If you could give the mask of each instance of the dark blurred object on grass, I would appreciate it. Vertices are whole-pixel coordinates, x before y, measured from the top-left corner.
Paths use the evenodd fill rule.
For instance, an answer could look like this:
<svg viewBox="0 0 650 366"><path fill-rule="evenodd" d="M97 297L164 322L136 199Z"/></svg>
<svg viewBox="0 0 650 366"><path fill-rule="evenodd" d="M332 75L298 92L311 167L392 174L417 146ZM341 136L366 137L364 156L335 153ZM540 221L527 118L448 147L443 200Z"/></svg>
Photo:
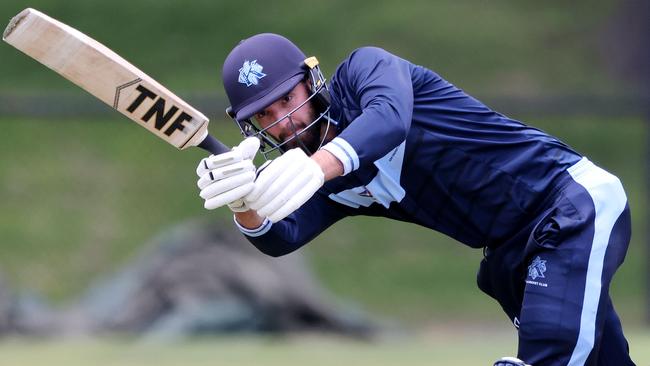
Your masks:
<svg viewBox="0 0 650 366"><path fill-rule="evenodd" d="M25 301L18 301L7 288L0 283L0 334L22 334L48 336L134 335L154 339L170 340L199 335L245 333L287 334L295 332L318 332L364 338L371 338L378 329L367 317L352 306L343 306L325 292L312 275L303 257L297 253L281 258L271 258L260 253L241 236L230 222L221 222L214 219L190 221L172 228L151 241L138 258L116 273L97 282L74 304L59 311L48 311L41 301L38 312Z"/></svg>
<svg viewBox="0 0 650 366"><path fill-rule="evenodd" d="M11 335L34 336L40 336L50 334L56 327L56 315L41 297L32 292L24 290L18 290L11 287L4 276L0 275L0 336Z"/></svg>

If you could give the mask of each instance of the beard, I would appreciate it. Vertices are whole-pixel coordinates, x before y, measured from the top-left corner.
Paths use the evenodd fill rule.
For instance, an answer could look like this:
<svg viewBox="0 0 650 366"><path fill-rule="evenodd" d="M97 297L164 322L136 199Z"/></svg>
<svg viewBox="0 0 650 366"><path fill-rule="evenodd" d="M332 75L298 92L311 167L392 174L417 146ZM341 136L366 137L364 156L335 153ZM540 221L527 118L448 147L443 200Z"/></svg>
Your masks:
<svg viewBox="0 0 650 366"><path fill-rule="evenodd" d="M294 132L281 137L282 142L289 141L284 145L286 150L296 148L301 148L309 155L315 153L321 145L321 125L320 121L315 121L309 128L305 128L312 122L302 123L292 121ZM317 118L316 113L312 108L309 112L309 121L313 121Z"/></svg>
<svg viewBox="0 0 650 366"><path fill-rule="evenodd" d="M316 123L307 129L302 131L290 141L285 145L289 148L295 148L299 147L307 151L304 151L310 155L317 151L320 146L320 123Z"/></svg>

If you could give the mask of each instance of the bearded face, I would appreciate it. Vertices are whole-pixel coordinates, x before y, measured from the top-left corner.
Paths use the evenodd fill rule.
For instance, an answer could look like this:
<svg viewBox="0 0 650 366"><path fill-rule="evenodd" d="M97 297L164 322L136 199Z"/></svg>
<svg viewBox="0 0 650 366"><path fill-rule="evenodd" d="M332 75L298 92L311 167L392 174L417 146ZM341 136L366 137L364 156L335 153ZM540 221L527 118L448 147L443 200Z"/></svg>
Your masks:
<svg viewBox="0 0 650 366"><path fill-rule="evenodd" d="M314 153L320 146L321 142L321 123L312 123L317 119L318 114L313 105L309 100L309 93L305 82L300 82L286 95L263 110L253 116L261 128L266 130L270 135L280 143L285 143L282 148L285 150L299 147L304 149L309 154Z"/></svg>

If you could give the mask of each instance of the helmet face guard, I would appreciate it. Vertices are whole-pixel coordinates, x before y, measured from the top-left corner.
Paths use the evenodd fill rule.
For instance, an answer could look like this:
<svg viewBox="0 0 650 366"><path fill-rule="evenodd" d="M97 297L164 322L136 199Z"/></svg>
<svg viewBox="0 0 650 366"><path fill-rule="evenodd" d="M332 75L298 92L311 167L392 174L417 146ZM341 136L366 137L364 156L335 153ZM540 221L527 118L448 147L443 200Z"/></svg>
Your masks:
<svg viewBox="0 0 650 366"><path fill-rule="evenodd" d="M243 135L247 137L252 136L259 138L261 142L260 151L266 159L281 154L287 150L287 144L294 141L309 155L315 153L311 149L304 144L300 136L312 128L321 129L321 122L327 122L326 132L317 131L320 137L320 142L317 150L322 146L333 121L330 116L329 90L324 77L318 65L318 61L315 57L311 57L304 60L304 66L307 70L304 80L308 83L309 97L299 105L264 128L260 128L249 118L238 120L230 107L227 110L227 114L234 119ZM292 114L310 102L313 104L317 113L313 121L309 122L305 128L299 131L295 127L291 118ZM287 118L293 130L293 134L284 141L279 141L267 131Z"/></svg>

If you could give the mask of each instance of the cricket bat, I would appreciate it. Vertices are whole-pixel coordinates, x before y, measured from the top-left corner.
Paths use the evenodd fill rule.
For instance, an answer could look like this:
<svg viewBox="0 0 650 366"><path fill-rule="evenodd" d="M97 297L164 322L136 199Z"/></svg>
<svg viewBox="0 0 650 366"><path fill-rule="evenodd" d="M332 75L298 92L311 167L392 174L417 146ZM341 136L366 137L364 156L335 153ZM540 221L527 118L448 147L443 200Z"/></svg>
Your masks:
<svg viewBox="0 0 650 366"><path fill-rule="evenodd" d="M169 90L107 47L79 31L32 8L27 8L11 19L3 34L3 40L69 80L170 144L182 150L192 146L197 146L217 155L231 149L207 133L208 118Z"/></svg>

